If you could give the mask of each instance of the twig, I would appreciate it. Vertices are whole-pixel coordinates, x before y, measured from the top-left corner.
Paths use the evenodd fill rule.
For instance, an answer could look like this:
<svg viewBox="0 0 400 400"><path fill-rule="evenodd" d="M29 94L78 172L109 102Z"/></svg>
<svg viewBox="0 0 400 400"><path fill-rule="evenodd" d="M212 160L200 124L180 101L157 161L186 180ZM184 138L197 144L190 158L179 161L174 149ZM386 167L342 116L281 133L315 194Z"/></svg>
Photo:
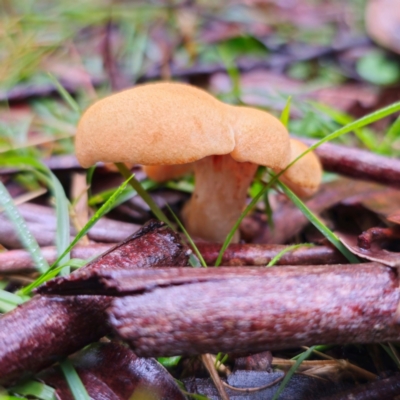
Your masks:
<svg viewBox="0 0 400 400"><path fill-rule="evenodd" d="M222 400L229 400L229 397L226 392L223 383L218 374L216 369L212 358L210 354L203 354L202 356L201 354L201 359L204 365L209 373L220 396Z"/></svg>
<svg viewBox="0 0 400 400"><path fill-rule="evenodd" d="M40 288L40 293L53 294L79 294L92 293L116 296L108 310L111 323L120 336L130 344L136 353L142 356L171 356L175 354L188 355L222 352L250 352L307 346L313 343L371 343L400 340L400 327L396 319L396 311L400 298L396 271L377 263L347 265L281 267L261 268L231 267L208 268L175 268L116 272L104 270L91 273L77 271L73 279L69 277L56 278Z"/></svg>
<svg viewBox="0 0 400 400"><path fill-rule="evenodd" d="M396 187L400 187L400 160L397 158L391 158L375 154L368 151L329 143L325 143L317 148L315 151L321 161L323 166L326 171L335 172L350 177L372 181ZM316 140L298 138L308 145L316 144Z"/></svg>
<svg viewBox="0 0 400 400"><path fill-rule="evenodd" d="M397 397L400 393L400 375L397 374L392 377L368 383L364 385L359 385L351 389L341 392L335 394L331 396L321 398L321 400L343 400L347 399L356 400L365 400L388 399L393 399Z"/></svg>
<svg viewBox="0 0 400 400"><path fill-rule="evenodd" d="M288 246L280 245L273 245L233 244L229 246L224 254L223 265L230 266L266 266L268 262ZM284 254L276 265L305 265L334 264L346 262L343 256L333 248L328 246L316 246L310 247L304 247ZM4 252L0 252L0 274L6 274L27 271L36 271L33 263L27 251L18 249ZM111 248L113 244L90 243L84 246L76 246L72 251L71 258L88 259L100 255ZM196 243L208 266L214 265L220 249L221 245L210 243ZM49 264L53 263L57 257L57 249L53 246L41 247L41 252L43 256Z"/></svg>

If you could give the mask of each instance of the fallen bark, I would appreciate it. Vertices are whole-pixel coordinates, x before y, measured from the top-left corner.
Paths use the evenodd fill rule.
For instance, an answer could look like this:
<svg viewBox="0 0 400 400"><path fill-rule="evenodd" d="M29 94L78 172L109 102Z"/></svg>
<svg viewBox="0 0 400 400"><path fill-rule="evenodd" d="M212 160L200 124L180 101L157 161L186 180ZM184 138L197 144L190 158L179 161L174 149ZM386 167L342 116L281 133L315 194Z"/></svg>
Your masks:
<svg viewBox="0 0 400 400"><path fill-rule="evenodd" d="M398 374L391 377L362 385L359 385L351 389L337 393L328 397L324 397L320 400L365 400L388 399L396 399L400 394L400 375Z"/></svg>
<svg viewBox="0 0 400 400"><path fill-rule="evenodd" d="M119 343L113 342L109 343L97 343L84 350L73 357L72 362L82 381L91 399L116 400L127 400L137 398L144 398L164 400L184 400L185 398L175 381L168 371L153 358L139 358L127 347ZM39 379L55 388L58 400L74 400L66 381L64 377L57 368L51 368L40 375Z"/></svg>
<svg viewBox="0 0 400 400"><path fill-rule="evenodd" d="M397 158L391 158L375 154L369 151L329 143L325 143L314 150L320 159L323 166L326 171L335 172L347 176L359 179L377 182L383 184L400 187L400 160ZM304 138L298 138L308 145L313 145L318 141Z"/></svg>
<svg viewBox="0 0 400 400"><path fill-rule="evenodd" d="M79 277L60 277L48 282L38 290L43 294L83 294L92 293L115 296L108 311L111 324L121 337L130 344L135 353L141 356L151 356L188 355L223 352L251 352L307 346L317 343L341 344L350 343L371 343L400 340L400 326L396 322L396 312L400 297L398 278L395 270L376 263L367 264L273 268L239 268L192 269L180 268L121 271L95 271Z"/></svg>
<svg viewBox="0 0 400 400"><path fill-rule="evenodd" d="M106 322L105 310L110 304L111 298L107 296L51 297L36 296L28 302L3 316L0 320L0 384L8 384L26 374L34 373L90 343L97 340L110 330ZM188 253L179 240L179 236L159 223L151 222L134 235L71 275L80 274L85 275L97 270L125 268L146 268L157 265L186 265Z"/></svg>
<svg viewBox="0 0 400 400"><path fill-rule="evenodd" d="M276 256L282 251L288 248L288 246L280 245L244 244L231 244L226 250L223 257L222 264L228 266L265 266ZM329 246L305 246L287 252L278 260L277 265L313 265L346 263L346 259L335 249ZM7 274L21 272L34 272L36 270L29 253L25 250L18 249L0 253L0 274ZM113 245L109 244L92 243L86 246L76 246L71 253L71 258L87 259L96 256L110 249ZM214 265L219 253L221 245L212 243L197 243L196 245L208 266ZM53 263L57 257L57 249L53 246L41 247L41 252L43 256L49 264Z"/></svg>

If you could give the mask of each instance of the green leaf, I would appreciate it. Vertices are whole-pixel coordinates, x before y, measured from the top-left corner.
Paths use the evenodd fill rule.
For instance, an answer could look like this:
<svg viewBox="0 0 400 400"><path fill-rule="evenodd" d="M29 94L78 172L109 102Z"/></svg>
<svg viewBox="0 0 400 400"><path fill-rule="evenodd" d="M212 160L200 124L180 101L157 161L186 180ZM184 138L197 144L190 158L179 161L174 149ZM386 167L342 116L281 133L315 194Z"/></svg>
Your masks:
<svg viewBox="0 0 400 400"><path fill-rule="evenodd" d="M296 245L292 245L287 247L278 253L267 265L267 267L271 267L275 265L282 257L282 256L291 251L303 247L312 247L315 245L311 244L298 244Z"/></svg>
<svg viewBox="0 0 400 400"><path fill-rule="evenodd" d="M173 356L171 357L160 357L157 359L159 363L163 365L164 367L169 368L177 366L180 361L182 358L182 356Z"/></svg>
<svg viewBox="0 0 400 400"><path fill-rule="evenodd" d="M376 85L388 85L396 83L400 78L400 71L398 62L389 59L380 51L372 51L367 54L358 60L356 67L357 71L362 78Z"/></svg>
<svg viewBox="0 0 400 400"><path fill-rule="evenodd" d="M187 231L179 219L169 206L168 204L167 207L173 216L178 225L185 235L193 249L200 262L203 267L207 268L207 265L205 261L197 247Z"/></svg>
<svg viewBox="0 0 400 400"><path fill-rule="evenodd" d="M69 360L66 359L60 362L60 366L66 380L75 400L90 400L90 397L87 391L75 369Z"/></svg>
<svg viewBox="0 0 400 400"><path fill-rule="evenodd" d="M47 73L51 81L56 87L59 93L66 103L70 106L72 110L79 114L80 114L80 108L78 104L75 100L67 91L61 84L51 73Z"/></svg>
<svg viewBox="0 0 400 400"><path fill-rule="evenodd" d="M41 400L56 400L55 389L42 383L33 380L29 380L19 384L9 389L9 393L10 392L22 395L32 396Z"/></svg>
<svg viewBox="0 0 400 400"><path fill-rule="evenodd" d="M315 346L314 346L312 347L311 347L305 352L302 355L290 369L282 381L277 391L274 395L272 399L273 400L278 400L279 397L287 385L290 380L292 376L297 370L300 366L302 362L310 356L313 351Z"/></svg>
<svg viewBox="0 0 400 400"><path fill-rule="evenodd" d="M47 262L42 255L41 250L35 238L30 232L28 227L25 221L19 212L6 188L0 180L0 205L4 210L6 214L15 227L17 234L23 245L27 250L32 258L37 269L42 273L46 271L49 267Z"/></svg>
<svg viewBox="0 0 400 400"><path fill-rule="evenodd" d="M129 180L129 182L132 187L142 198L147 204L150 208L153 213L159 220L164 222L172 228L172 224L162 210L158 206L147 192L141 185L141 183L135 179L131 172L124 163L115 163L116 166L121 174L124 178Z"/></svg>
<svg viewBox="0 0 400 400"><path fill-rule="evenodd" d="M292 97L290 95L288 98L285 106L281 113L280 120L285 127L287 128L290 117L290 113L291 101Z"/></svg>

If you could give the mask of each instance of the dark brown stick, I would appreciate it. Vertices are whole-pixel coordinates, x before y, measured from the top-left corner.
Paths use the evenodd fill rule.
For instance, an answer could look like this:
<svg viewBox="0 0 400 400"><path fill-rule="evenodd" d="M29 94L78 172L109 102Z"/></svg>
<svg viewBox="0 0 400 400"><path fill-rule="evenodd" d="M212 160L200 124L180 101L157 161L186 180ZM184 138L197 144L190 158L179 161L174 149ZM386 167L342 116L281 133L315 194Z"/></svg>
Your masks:
<svg viewBox="0 0 400 400"><path fill-rule="evenodd" d="M276 256L282 251L290 246L269 244L232 244L226 249L221 263L226 266L265 266ZM331 264L346 263L346 259L334 248L327 246L304 246L287 252L280 258L276 265L312 265ZM217 259L221 246L220 244L206 243L197 243L196 245L208 266L214 265ZM0 255L0 265L1 263L1 253Z"/></svg>
<svg viewBox="0 0 400 400"><path fill-rule="evenodd" d="M289 246L279 245L243 244L232 244L226 250L222 261L223 265L230 266L265 266L280 252L286 249ZM277 265L308 265L329 264L346 263L346 259L338 251L331 247L327 246L315 246L311 247L305 246L285 253L279 260ZM9 251L0 253L0 274L5 274L29 271L30 272L37 271L28 252L24 250L11 250ZM87 259L103 253L111 248L112 244L104 244L94 243L86 246L76 246L71 253L72 258ZM214 265L219 253L221 246L220 244L206 243L197 243L197 246L206 262L210 266ZM41 247L42 255L50 265L57 259L57 249L53 246Z"/></svg>
<svg viewBox="0 0 400 400"><path fill-rule="evenodd" d="M40 288L41 293L83 294L90 293L116 295L108 311L111 323L121 337L129 343L136 354L143 356L189 355L220 352L251 352L307 346L317 343L343 344L348 343L371 343L400 340L400 326L396 322L396 311L400 298L398 278L395 270L377 263L366 264L295 267L250 268L240 267L234 269L225 267L203 269L179 268L120 271L93 271L89 274L74 277L56 278Z"/></svg>
<svg viewBox="0 0 400 400"><path fill-rule="evenodd" d="M375 154L369 151L367 151L329 143L325 143L314 150L320 159L325 170L338 173L343 175L360 179L372 181L397 187L400 187L400 160L397 158L391 158ZM301 138L302 141L308 145L316 144L315 140Z"/></svg>
<svg viewBox="0 0 400 400"><path fill-rule="evenodd" d="M31 232L40 246L49 246L54 244L55 240L56 223L55 210L49 207L28 203L18 206L19 211L26 221ZM113 220L106 218L101 218L89 231L88 235L91 240L100 242L113 243L121 241L139 229L140 225ZM16 233L13 225L6 216L0 214L0 243L7 248L22 248L21 244ZM71 228L71 235L77 234L75 229Z"/></svg>
<svg viewBox="0 0 400 400"><path fill-rule="evenodd" d="M400 393L400 375L398 374L391 377L362 385L359 385L354 388L341 392L335 394L327 397L323 397L322 400L366 400L389 399L395 399Z"/></svg>
<svg viewBox="0 0 400 400"><path fill-rule="evenodd" d="M21 377L23 373L29 374L37 371L53 363L60 357L65 357L104 335L108 330L104 311L110 304L111 299L107 296L49 297L35 296L34 298L11 312L4 315L0 320L0 384L5 384ZM156 265L187 265L187 252L180 243L178 236L158 223L150 223L130 238L76 272L83 274L102 269L135 268L145 268Z"/></svg>
<svg viewBox="0 0 400 400"><path fill-rule="evenodd" d="M72 361L88 393L92 399L129 399L140 398L140 394L144 398L154 398L155 394L159 400L184 400L185 398L170 374L154 358L139 358L127 347L119 343L112 342L110 343L97 343L84 350L75 356ZM64 377L57 368L52 368L39 376L40 380L55 388L59 400L74 400ZM111 397L104 397L107 393L111 393Z"/></svg>

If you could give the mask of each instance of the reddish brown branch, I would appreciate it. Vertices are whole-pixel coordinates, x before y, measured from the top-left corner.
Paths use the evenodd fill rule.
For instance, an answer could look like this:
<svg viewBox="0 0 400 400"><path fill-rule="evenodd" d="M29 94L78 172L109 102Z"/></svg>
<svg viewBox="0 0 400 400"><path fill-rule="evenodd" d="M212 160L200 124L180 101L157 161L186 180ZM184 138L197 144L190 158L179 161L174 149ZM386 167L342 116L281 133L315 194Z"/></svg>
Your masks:
<svg viewBox="0 0 400 400"><path fill-rule="evenodd" d="M232 244L225 251L222 263L228 266L266 266L280 252L286 249L289 246L279 245L245 244ZM283 255L278 261L277 265L306 265L333 264L346 262L346 259L338 251L331 247L327 246L304 246L288 252ZM5 274L28 271L32 272L36 270L28 252L24 250L11 250L9 251L0 253L0 274ZM71 258L87 259L98 255L110 249L113 245L93 243L86 246L76 246L71 253ZM206 243L197 243L198 248L206 261L207 265L214 265L219 253L221 246L220 244ZM49 264L53 263L57 257L57 249L53 246L41 247L41 252L43 256Z"/></svg>
<svg viewBox="0 0 400 400"><path fill-rule="evenodd" d="M119 399L148 398L152 398L156 395L159 400L184 400L185 398L170 374L154 358L139 358L127 347L119 343L98 343L84 350L74 357L72 361L91 399ZM61 400L74 400L64 376L63 376L57 368L53 368L40 375L40 380L56 389L57 398Z"/></svg>
<svg viewBox="0 0 400 400"><path fill-rule="evenodd" d="M35 296L34 298L11 312L4 315L0 320L0 384L9 383L13 380L21 377L23 373L29 374L37 371L53 363L59 357L65 357L104 335L108 330L104 311L110 304L111 298L106 296L49 297ZM130 238L75 273L84 274L105 268L109 269L128 268L145 268L156 265L187 265L187 252L179 242L179 237L170 230L163 227L158 223L150 223Z"/></svg>
<svg viewBox="0 0 400 400"><path fill-rule="evenodd" d="M315 151L322 163L325 170L338 173L343 175L360 179L372 181L397 187L400 187L400 160L397 158L391 158L375 154L369 151L328 143L325 143L317 148ZM301 138L302 141L308 145L316 144L315 140Z"/></svg>
<svg viewBox="0 0 400 400"><path fill-rule="evenodd" d="M271 268L230 268L200 269L180 268L121 271L97 271L74 278L58 278L41 287L41 293L85 294L89 292L98 294L117 295L108 311L111 323L120 336L129 343L137 355L146 356L188 355L221 352L250 352L307 346L317 343L343 344L348 343L371 343L400 340L400 326L396 321L396 312L400 298L398 277L394 269L375 263L368 264Z"/></svg>
<svg viewBox="0 0 400 400"><path fill-rule="evenodd" d="M26 221L30 231L37 241L40 246L48 246L54 244L56 233L56 220L54 208L28 203L18 206L19 211ZM113 220L106 218L101 218L89 231L88 235L91 240L109 243L118 242L123 240L139 229L140 225ZM0 214L0 243L7 248L20 248L22 247L13 225L6 216ZM76 234L75 229L71 228L71 236Z"/></svg>
<svg viewBox="0 0 400 400"><path fill-rule="evenodd" d="M359 385L354 388L341 392L335 394L327 397L323 397L322 400L344 400L348 399L355 400L365 400L388 399L393 399L397 398L400 394L400 375L398 374L391 377L362 385Z"/></svg>
<svg viewBox="0 0 400 400"><path fill-rule="evenodd" d="M226 266L265 266L276 256L282 251L286 250L290 246L269 244L232 244L226 249L221 263ZM345 263L346 259L334 248L327 246L311 246L304 245L304 246L288 251L279 259L276 265L313 265ZM206 243L196 243L197 247L208 265L213 266L217 259L221 246L220 244Z"/></svg>

